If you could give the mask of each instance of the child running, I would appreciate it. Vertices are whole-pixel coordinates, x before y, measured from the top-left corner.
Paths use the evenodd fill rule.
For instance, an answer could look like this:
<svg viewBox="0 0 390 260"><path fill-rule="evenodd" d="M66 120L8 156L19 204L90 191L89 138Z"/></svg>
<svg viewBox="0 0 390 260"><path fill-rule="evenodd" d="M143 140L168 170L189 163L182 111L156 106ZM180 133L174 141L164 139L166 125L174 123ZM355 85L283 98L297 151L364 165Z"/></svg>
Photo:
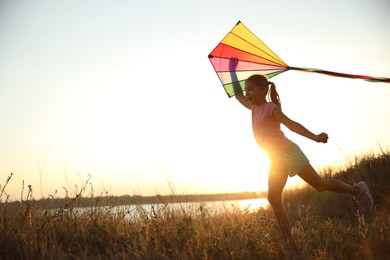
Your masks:
<svg viewBox="0 0 390 260"><path fill-rule="evenodd" d="M274 212L276 219L284 237L286 243L295 247L295 242L291 233L292 228L285 210L282 204L282 193L288 178L297 174L306 182L320 192L327 191L350 194L354 196L364 214L369 214L373 208L373 199L366 183L362 181L352 186L336 179L324 179L316 172L305 155L297 145L286 137L280 128L280 124L284 125L290 130L316 142L327 143L328 137L327 133L314 134L297 122L290 119L282 112L280 99L275 87L274 83L268 81L266 77L261 75L253 75L245 81L245 95L239 86L235 86L236 96L237 100L246 108L252 111L252 126L256 142L267 155L270 161L268 177L268 200ZM236 64L233 62L230 66L233 66L233 71Z"/></svg>

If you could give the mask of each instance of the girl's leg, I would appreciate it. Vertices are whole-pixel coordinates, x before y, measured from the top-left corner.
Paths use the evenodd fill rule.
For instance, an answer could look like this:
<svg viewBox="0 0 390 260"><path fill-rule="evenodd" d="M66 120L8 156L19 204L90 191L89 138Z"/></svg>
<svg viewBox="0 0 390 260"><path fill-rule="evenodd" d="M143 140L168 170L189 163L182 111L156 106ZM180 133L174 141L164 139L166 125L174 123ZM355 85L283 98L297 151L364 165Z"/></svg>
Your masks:
<svg viewBox="0 0 390 260"><path fill-rule="evenodd" d="M287 242L289 242L295 245L295 243L291 233L292 228L285 210L282 204L282 193L288 177L288 175L286 171L282 169L271 165L269 170L268 181L268 196L267 198L270 204L273 209L276 219Z"/></svg>
<svg viewBox="0 0 390 260"><path fill-rule="evenodd" d="M343 193L347 193L351 194L355 196L360 192L358 188L354 187L339 180L335 179L324 179L320 176L318 174L310 164L307 164L301 171L298 175L306 182L309 184L318 191L322 192L325 191L329 191Z"/></svg>

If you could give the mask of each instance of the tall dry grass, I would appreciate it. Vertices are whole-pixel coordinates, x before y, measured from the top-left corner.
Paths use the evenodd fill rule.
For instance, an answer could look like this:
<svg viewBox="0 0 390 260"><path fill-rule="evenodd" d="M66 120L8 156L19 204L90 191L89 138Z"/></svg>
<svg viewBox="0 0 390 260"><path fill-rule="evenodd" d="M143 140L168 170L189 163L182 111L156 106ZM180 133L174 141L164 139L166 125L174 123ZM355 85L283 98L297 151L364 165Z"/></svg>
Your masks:
<svg viewBox="0 0 390 260"><path fill-rule="evenodd" d="M260 209L256 211L234 209L220 212L201 204L189 211L183 208L173 209L164 205L155 205L149 212L139 205L135 210L126 207L113 211L115 200L109 196L96 196L90 206L82 211L78 210L79 198L86 196L89 179L80 190L68 196L61 208L53 209L48 197L47 207L38 207L32 197L32 186L22 193L22 202L16 203L7 202L6 187L12 176L0 188L0 259L7 259L390 259L390 155L384 154L380 156L368 156L356 159L347 169L337 173L328 168L325 174L351 183L363 180L369 183L375 202L375 210L371 219L366 221L358 211L356 204L350 196L326 192L320 193L309 187L296 190L289 190L284 193L285 205L294 226L294 233L299 249L295 251L284 248L279 229L276 223L271 209ZM99 206L102 200L109 200L112 206L108 207ZM88 196L94 196L90 191Z"/></svg>

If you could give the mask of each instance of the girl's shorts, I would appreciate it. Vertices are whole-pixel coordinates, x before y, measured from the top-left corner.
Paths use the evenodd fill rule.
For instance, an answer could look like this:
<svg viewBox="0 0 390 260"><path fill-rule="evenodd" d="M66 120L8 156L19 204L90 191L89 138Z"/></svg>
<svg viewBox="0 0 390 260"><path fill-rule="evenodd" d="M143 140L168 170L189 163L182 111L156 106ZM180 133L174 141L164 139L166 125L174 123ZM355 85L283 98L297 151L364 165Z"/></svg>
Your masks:
<svg viewBox="0 0 390 260"><path fill-rule="evenodd" d="M300 172L309 162L308 158L305 155L297 144L293 143L286 149L286 150L279 155L279 159L287 166L287 170L290 177L294 176Z"/></svg>

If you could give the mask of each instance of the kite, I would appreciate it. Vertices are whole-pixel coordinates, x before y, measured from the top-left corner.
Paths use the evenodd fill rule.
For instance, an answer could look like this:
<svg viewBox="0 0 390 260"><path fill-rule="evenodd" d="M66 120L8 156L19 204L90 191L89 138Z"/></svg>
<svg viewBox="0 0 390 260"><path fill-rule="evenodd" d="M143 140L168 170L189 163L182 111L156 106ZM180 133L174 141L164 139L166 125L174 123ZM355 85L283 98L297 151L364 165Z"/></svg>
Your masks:
<svg viewBox="0 0 390 260"><path fill-rule="evenodd" d="M289 66L270 49L264 43L239 21L227 35L222 40L208 56L225 90L229 97L234 96L239 88L244 89L245 80L250 76L254 74L260 74L265 76L269 79L283 72L290 70L319 73L333 76L358 79L374 82L383 82L390 83L390 78L381 77L377 77L349 74L336 72L313 68L295 67Z"/></svg>

